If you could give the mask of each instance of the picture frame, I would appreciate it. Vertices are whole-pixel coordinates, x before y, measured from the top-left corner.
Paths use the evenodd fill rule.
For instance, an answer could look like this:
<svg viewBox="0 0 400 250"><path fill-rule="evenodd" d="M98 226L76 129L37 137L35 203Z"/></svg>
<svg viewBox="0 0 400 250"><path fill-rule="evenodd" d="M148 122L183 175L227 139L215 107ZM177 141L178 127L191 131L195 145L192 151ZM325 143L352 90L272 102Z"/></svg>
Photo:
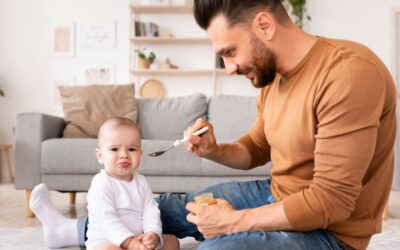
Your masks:
<svg viewBox="0 0 400 250"><path fill-rule="evenodd" d="M84 85L97 84L114 84L115 82L115 68L114 64L86 64L81 67L81 79L80 83Z"/></svg>
<svg viewBox="0 0 400 250"><path fill-rule="evenodd" d="M51 51L53 56L58 57L75 57L75 26L73 22L68 23L59 23L52 25L51 30Z"/></svg>
<svg viewBox="0 0 400 250"><path fill-rule="evenodd" d="M99 49L116 48L116 21L110 22L94 22L86 23L82 24L81 31L81 44L82 48L87 49Z"/></svg>
<svg viewBox="0 0 400 250"><path fill-rule="evenodd" d="M73 75L53 75L50 81L50 89L51 93L50 94L51 102L51 106L53 110L62 110L62 103L60 94L58 88L58 86L71 86L75 85L75 76Z"/></svg>

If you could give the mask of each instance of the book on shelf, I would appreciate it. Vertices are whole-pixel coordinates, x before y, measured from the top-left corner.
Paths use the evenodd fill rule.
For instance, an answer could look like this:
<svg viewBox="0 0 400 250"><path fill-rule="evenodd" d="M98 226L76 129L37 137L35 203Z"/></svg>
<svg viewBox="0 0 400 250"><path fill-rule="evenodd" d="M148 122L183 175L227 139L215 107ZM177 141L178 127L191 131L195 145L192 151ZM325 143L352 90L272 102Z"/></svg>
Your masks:
<svg viewBox="0 0 400 250"><path fill-rule="evenodd" d="M159 29L158 25L152 22L145 22L135 21L135 36L138 37L158 37L159 35Z"/></svg>

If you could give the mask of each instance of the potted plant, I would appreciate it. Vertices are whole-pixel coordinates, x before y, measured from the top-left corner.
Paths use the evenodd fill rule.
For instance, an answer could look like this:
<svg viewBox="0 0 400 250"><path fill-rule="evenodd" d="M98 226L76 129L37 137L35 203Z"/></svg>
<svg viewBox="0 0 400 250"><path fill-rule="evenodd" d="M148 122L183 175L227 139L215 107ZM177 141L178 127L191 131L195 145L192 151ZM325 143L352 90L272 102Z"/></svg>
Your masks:
<svg viewBox="0 0 400 250"><path fill-rule="evenodd" d="M294 16L295 20L294 20L297 25L301 28L303 27L303 21L304 15L306 11L305 4L306 6L306 0L282 0L280 1L290 4L291 8L291 14ZM308 15L306 16L307 20L311 20L311 17Z"/></svg>
<svg viewBox="0 0 400 250"><path fill-rule="evenodd" d="M156 55L151 51L149 52L145 50L147 49L143 49L141 50L136 50L136 51L138 55L139 60L138 61L138 67L142 69L148 69L150 66L154 61L156 57Z"/></svg>
<svg viewBox="0 0 400 250"><path fill-rule="evenodd" d="M4 92L0 86L0 96L4 96L5 95Z"/></svg>

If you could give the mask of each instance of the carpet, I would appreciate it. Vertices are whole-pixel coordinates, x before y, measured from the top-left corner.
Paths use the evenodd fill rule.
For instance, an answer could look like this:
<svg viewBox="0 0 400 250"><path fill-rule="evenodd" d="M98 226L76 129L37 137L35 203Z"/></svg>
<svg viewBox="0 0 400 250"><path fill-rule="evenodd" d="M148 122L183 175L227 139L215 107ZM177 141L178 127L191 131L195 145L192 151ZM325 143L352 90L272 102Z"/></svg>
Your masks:
<svg viewBox="0 0 400 250"><path fill-rule="evenodd" d="M0 250L44 250L48 249L45 245L43 240L42 227L30 227L26 228L0 228ZM197 244L194 240L190 238L185 238L187 239L180 240L181 250L195 250L197 245ZM80 250L86 248L82 248L75 246L70 246L72 247L62 248L62 250Z"/></svg>
<svg viewBox="0 0 400 250"><path fill-rule="evenodd" d="M32 227L28 228L0 228L0 250L46 250L43 240L42 231L41 227ZM400 243L400 229L395 230L391 228L377 235L374 235L367 250L395 250L399 249ZM186 239L180 240L182 250L196 250L197 243L192 239L188 238ZM67 248L63 248L63 250L82 250L78 247L69 247Z"/></svg>

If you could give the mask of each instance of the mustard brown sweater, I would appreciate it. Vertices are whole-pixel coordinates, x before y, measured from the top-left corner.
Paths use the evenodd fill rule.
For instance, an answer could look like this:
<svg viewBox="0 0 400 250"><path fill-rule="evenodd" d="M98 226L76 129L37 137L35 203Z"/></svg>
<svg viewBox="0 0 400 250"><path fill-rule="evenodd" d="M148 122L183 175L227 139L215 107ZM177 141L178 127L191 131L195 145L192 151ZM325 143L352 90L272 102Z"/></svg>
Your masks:
<svg viewBox="0 0 400 250"><path fill-rule="evenodd" d="M388 70L377 56L365 46L349 41L320 38L297 67L286 74L277 76L273 83L263 88L258 99L256 120L249 132L238 141L246 146L252 157L251 167L256 167L272 160L271 177L271 189L276 199L283 202L285 212L290 222L297 231L306 231L318 228L323 228L332 233L335 237L356 249L365 249L373 233L381 232L381 216L390 192L394 167L394 147L396 128L396 92L394 83Z"/></svg>

